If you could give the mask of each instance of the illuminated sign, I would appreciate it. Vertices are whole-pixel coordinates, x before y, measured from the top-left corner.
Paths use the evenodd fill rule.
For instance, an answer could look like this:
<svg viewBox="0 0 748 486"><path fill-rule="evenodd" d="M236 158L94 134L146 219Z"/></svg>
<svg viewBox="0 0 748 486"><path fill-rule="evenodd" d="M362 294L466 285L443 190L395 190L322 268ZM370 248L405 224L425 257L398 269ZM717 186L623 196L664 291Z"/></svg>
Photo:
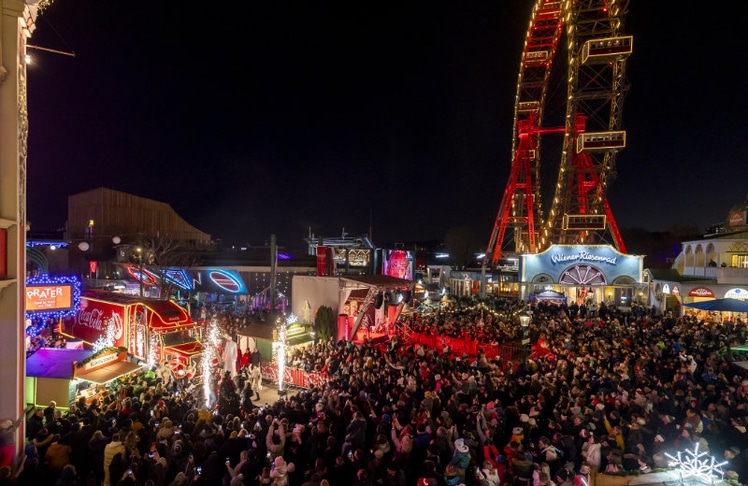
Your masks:
<svg viewBox="0 0 748 486"><path fill-rule="evenodd" d="M104 354L92 359L86 363L82 367L84 371L88 371L99 368L117 361L119 360L119 353L110 353L108 354Z"/></svg>
<svg viewBox="0 0 748 486"><path fill-rule="evenodd" d="M580 250L579 252L570 254L558 253L551 254L550 259L553 264L564 264L583 261L588 262L604 263L612 265L617 265L617 256L611 255L606 255L594 254L584 250Z"/></svg>
<svg viewBox="0 0 748 486"><path fill-rule="evenodd" d="M704 287L695 287L690 291L688 295L694 297L714 297L714 293L711 289Z"/></svg>
<svg viewBox="0 0 748 486"><path fill-rule="evenodd" d="M627 281L641 282L642 276L643 257L623 254L609 245L552 245L551 247L537 254L527 254L520 256L518 267L520 281L540 283L562 283L576 286L607 285L608 282Z"/></svg>
<svg viewBox="0 0 748 486"><path fill-rule="evenodd" d="M665 283L664 285L663 283L662 292L665 294L669 294L671 293L669 284Z"/></svg>
<svg viewBox="0 0 748 486"><path fill-rule="evenodd" d="M172 283L184 290L192 290L192 284L190 278L185 270L181 269L167 269L164 273L167 281Z"/></svg>
<svg viewBox="0 0 748 486"><path fill-rule="evenodd" d="M350 266L364 267L369 265L371 258L371 250L367 249L349 249L348 252L348 259Z"/></svg>
<svg viewBox="0 0 748 486"><path fill-rule="evenodd" d="M736 211L734 212L730 212L728 216L728 223L730 227L738 226L742 226L746 225L747 220L746 215L746 211Z"/></svg>
<svg viewBox="0 0 748 486"><path fill-rule="evenodd" d="M27 279L25 291L25 301L26 317L45 315L51 317L65 317L75 314L80 304L80 280L73 276L63 276L51 277L44 275L40 277Z"/></svg>
<svg viewBox="0 0 748 486"><path fill-rule="evenodd" d="M118 304L85 298L82 303L80 311L73 316L63 320L63 334L70 335L92 344L102 337L111 336L114 347L124 346L125 316L126 306Z"/></svg>
<svg viewBox="0 0 748 486"><path fill-rule="evenodd" d="M738 288L734 288L729 290L725 293L724 297L727 298L739 299L748 300L748 292L744 289Z"/></svg>
<svg viewBox="0 0 748 486"><path fill-rule="evenodd" d="M213 283L223 290L224 290L230 293L240 293L244 288L243 282L233 275L224 271L216 269L209 271L209 277Z"/></svg>

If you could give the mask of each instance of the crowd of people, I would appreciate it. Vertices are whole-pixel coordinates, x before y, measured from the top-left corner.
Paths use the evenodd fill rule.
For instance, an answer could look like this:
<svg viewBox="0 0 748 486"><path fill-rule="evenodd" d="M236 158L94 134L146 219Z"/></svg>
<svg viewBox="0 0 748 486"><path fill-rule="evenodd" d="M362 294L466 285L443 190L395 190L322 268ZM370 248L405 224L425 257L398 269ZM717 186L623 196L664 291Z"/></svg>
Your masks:
<svg viewBox="0 0 748 486"><path fill-rule="evenodd" d="M152 372L122 379L91 403L81 399L63 412L53 404L28 418L25 460L18 471L2 468L0 483L80 485L273 485L278 486L475 485L580 486L592 483L597 474L640 474L667 468L672 454L697 447L724 462L724 480L748 484L748 431L748 380L745 369L736 365L729 347L747 342L746 324L740 320L712 323L691 316L598 309L594 316L563 305L504 301L491 307L465 307L408 316L401 328L415 332L505 343L521 339L517 311L531 311L530 341L543 343L543 350L518 363L492 357L457 355L449 349L428 349L410 342L407 332L384 344L325 341L289 353L288 364L328 375L325 386L292 392L273 403L257 402L256 364L238 359L236 374L219 368L208 385L216 399L206 404L204 389L169 376L166 380Z"/></svg>

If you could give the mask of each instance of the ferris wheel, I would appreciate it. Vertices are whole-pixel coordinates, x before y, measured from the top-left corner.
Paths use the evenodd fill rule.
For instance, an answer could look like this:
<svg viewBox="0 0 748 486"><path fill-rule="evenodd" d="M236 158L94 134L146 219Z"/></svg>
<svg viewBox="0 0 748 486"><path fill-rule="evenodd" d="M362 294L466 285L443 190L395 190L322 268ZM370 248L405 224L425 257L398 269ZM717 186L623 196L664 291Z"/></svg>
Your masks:
<svg viewBox="0 0 748 486"><path fill-rule="evenodd" d="M621 129L623 99L628 89L625 72L627 58L632 53L633 37L622 33L624 15L628 8L628 0L535 0L524 43L515 98L511 169L486 252L484 263L496 264L505 256L542 251L552 244L611 244L625 254L625 247L606 196L608 187L615 175L616 153L626 146L626 132Z"/></svg>

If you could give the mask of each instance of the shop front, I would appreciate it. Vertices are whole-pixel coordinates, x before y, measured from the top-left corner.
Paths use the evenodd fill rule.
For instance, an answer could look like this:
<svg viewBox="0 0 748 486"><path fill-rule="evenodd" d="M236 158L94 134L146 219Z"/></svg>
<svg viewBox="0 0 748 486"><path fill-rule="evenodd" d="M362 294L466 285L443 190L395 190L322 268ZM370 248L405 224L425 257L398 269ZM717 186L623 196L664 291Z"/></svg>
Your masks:
<svg viewBox="0 0 748 486"><path fill-rule="evenodd" d="M643 256L629 255L620 252L610 245L554 245L539 254L524 254L520 258L519 278L520 282L520 298L524 300L540 300L571 304L584 305L589 309L596 309L600 304L611 305L620 308L629 308L637 299L637 287L642 285L643 265Z"/></svg>

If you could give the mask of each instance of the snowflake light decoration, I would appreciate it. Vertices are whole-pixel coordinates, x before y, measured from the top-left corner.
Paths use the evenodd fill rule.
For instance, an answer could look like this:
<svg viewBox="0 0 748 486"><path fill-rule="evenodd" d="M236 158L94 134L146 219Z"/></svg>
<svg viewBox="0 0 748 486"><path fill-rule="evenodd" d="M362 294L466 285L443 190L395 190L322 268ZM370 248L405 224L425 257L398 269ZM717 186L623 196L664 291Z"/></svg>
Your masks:
<svg viewBox="0 0 748 486"><path fill-rule="evenodd" d="M107 320L106 334L98 338L92 345L94 352L97 352L101 350L109 347L113 347L116 339L116 325L112 322L112 318Z"/></svg>
<svg viewBox="0 0 748 486"><path fill-rule="evenodd" d="M681 451L677 452L677 456L673 456L667 453L664 454L670 459L669 465L675 468L680 474L681 480L691 477L695 478L705 483L714 484L715 479L723 480L724 476L724 472L721 467L726 465L727 461L717 463L713 456L709 456L707 452L699 452L699 442L695 443L693 451L689 450Z"/></svg>

